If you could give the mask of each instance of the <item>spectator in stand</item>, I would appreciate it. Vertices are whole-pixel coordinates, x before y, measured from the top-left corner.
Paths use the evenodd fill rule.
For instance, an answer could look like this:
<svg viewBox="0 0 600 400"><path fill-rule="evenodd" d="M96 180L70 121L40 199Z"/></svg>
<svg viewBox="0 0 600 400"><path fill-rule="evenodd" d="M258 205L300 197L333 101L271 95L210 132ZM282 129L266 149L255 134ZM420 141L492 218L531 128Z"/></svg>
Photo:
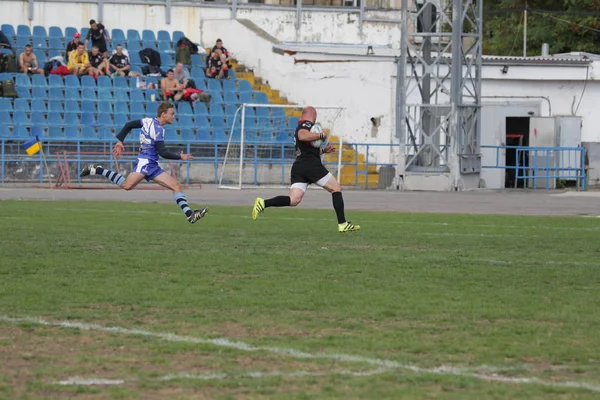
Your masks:
<svg viewBox="0 0 600 400"><path fill-rule="evenodd" d="M12 49L12 47L9 40L0 29L0 49L4 48L8 49Z"/></svg>
<svg viewBox="0 0 600 400"><path fill-rule="evenodd" d="M226 65L221 58L222 52L218 49L211 53L210 57L207 59L207 63L206 76L210 78L221 79L223 78L227 69Z"/></svg>
<svg viewBox="0 0 600 400"><path fill-rule="evenodd" d="M181 100L185 92L184 86L175 78L173 69L169 69L167 72L167 77L161 80L161 89L163 97L165 101L170 100L177 101Z"/></svg>
<svg viewBox="0 0 600 400"><path fill-rule="evenodd" d="M99 50L104 56L104 57L108 57L107 42L110 39L107 31L103 24L92 19L89 21L90 27L84 45L85 43L86 49L88 42L91 38L92 46L97 46Z"/></svg>
<svg viewBox="0 0 600 400"><path fill-rule="evenodd" d="M108 67L108 62L105 58L103 54L98 47L94 45L91 50L88 54L89 61L90 67L89 65L88 71L89 75L94 77L96 80L100 75L104 75Z"/></svg>
<svg viewBox="0 0 600 400"><path fill-rule="evenodd" d="M224 47L221 39L217 39L216 43L211 52L215 52L216 50L220 50L222 53L222 59L230 68L229 64L230 60L230 55L227 49Z"/></svg>
<svg viewBox="0 0 600 400"><path fill-rule="evenodd" d="M80 76L86 73L88 67L90 66L88 54L85 50L84 44L80 42L78 45L76 50L72 51L69 55L69 59L67 67L70 73L77 76Z"/></svg>
<svg viewBox="0 0 600 400"><path fill-rule="evenodd" d="M72 41L68 43L66 50L66 54L67 62L69 61L69 56L72 51L76 50L78 46L81 42L80 41L80 33L76 32L74 36Z"/></svg>
<svg viewBox="0 0 600 400"><path fill-rule="evenodd" d="M36 55L33 53L31 44L27 44L25 47L24 52L19 55L19 63L22 74L23 73L39 74L44 75L44 70L40 68Z"/></svg>
<svg viewBox="0 0 600 400"><path fill-rule="evenodd" d="M183 63L179 62L176 66L174 73L174 78L186 88L190 79L190 76L188 70L184 67Z"/></svg>
<svg viewBox="0 0 600 400"><path fill-rule="evenodd" d="M132 77L140 75L138 73L130 71L130 64L128 56L124 53L121 45L119 44L116 48L116 53L115 51L109 60L109 74L111 73L121 76L130 76Z"/></svg>

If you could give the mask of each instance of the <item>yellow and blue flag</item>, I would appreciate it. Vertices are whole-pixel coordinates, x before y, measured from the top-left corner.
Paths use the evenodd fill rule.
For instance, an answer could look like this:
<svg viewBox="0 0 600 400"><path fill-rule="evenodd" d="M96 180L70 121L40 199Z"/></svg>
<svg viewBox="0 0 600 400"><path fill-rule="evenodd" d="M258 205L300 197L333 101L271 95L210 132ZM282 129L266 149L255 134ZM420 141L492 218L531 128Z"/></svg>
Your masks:
<svg viewBox="0 0 600 400"><path fill-rule="evenodd" d="M31 156L37 153L41 150L41 143L39 140L38 136L34 136L36 137L32 137L22 145L25 150L29 156Z"/></svg>

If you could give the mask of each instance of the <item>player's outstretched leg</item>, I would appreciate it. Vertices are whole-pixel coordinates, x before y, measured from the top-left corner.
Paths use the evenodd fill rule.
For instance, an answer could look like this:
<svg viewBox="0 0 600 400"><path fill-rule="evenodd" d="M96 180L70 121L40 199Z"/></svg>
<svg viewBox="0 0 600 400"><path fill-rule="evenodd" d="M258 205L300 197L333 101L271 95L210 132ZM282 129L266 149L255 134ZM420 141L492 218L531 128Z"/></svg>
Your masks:
<svg viewBox="0 0 600 400"><path fill-rule="evenodd" d="M125 177L124 177L118 173L105 169L100 166L96 166L92 164L84 167L80 173L80 177L92 175L101 175L105 177L118 186L121 186L125 181Z"/></svg>
<svg viewBox="0 0 600 400"><path fill-rule="evenodd" d="M326 182L324 182L323 187L332 194L332 199L333 205L338 221L338 230L340 233L357 231L360 230L360 226L353 224L345 219L344 202L340 186L335 177L329 174L327 178Z"/></svg>
<svg viewBox="0 0 600 400"><path fill-rule="evenodd" d="M152 179L160 185L173 191L174 198L176 202L180 207L190 223L194 223L204 217L208 211L208 207L196 210L192 210L189 206L185 195L182 191L181 186L177 180L164 171Z"/></svg>
<svg viewBox="0 0 600 400"><path fill-rule="evenodd" d="M294 206L298 205L301 201L305 191L293 186L288 196L277 196L266 200L262 198L258 197L255 200L254 205L252 211L252 217L255 221L259 214L263 212L265 208L272 207L283 207Z"/></svg>

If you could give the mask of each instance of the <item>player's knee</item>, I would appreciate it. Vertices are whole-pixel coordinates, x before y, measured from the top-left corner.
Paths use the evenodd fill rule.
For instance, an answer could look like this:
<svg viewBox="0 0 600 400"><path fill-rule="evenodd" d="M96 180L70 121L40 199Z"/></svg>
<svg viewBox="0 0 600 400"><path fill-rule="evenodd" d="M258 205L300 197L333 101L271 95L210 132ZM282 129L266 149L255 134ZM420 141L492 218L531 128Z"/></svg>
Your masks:
<svg viewBox="0 0 600 400"><path fill-rule="evenodd" d="M176 182L172 184L171 190L175 192L182 192L182 188L180 183L178 182Z"/></svg>
<svg viewBox="0 0 600 400"><path fill-rule="evenodd" d="M129 191L133 189L134 187L134 185L128 182L124 182L121 186L121 188L127 191Z"/></svg>
<svg viewBox="0 0 600 400"><path fill-rule="evenodd" d="M298 205L302 200L303 197L301 196L290 196L290 206L294 207Z"/></svg>

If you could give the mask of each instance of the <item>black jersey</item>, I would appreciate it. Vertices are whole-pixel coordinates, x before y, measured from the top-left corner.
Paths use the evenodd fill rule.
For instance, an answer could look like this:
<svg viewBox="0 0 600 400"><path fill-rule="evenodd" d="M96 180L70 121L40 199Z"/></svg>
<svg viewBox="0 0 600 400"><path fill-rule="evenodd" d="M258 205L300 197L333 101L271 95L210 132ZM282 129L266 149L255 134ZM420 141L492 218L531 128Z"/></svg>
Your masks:
<svg viewBox="0 0 600 400"><path fill-rule="evenodd" d="M102 53L98 53L98 54L94 56L91 51L88 53L89 61L90 65L94 68L97 68L104 60Z"/></svg>
<svg viewBox="0 0 600 400"><path fill-rule="evenodd" d="M303 160L310 161L317 161L321 164L320 153L320 148L314 148L309 141L300 141L298 136L299 130L306 130L310 131L314 124L312 122L304 120L300 120L294 134L294 141L295 147L297 151L297 160L299 161Z"/></svg>

